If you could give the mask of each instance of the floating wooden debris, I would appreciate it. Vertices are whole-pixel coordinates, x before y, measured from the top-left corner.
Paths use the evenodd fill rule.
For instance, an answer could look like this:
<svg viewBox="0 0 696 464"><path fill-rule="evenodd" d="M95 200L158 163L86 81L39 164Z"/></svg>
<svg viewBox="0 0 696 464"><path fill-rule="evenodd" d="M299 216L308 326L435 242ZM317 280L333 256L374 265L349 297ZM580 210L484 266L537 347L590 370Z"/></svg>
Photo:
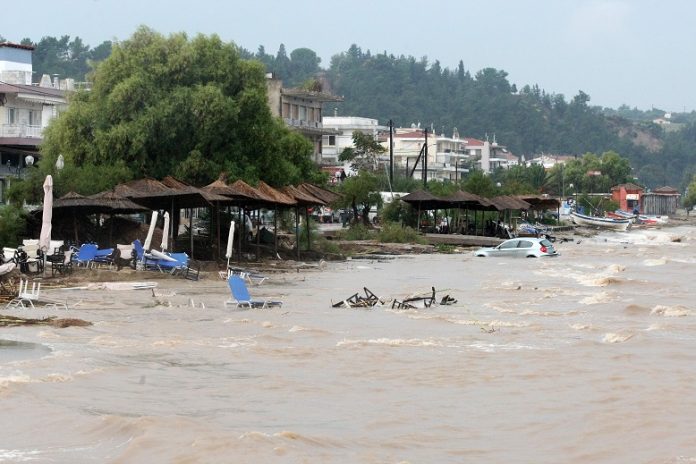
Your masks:
<svg viewBox="0 0 696 464"><path fill-rule="evenodd" d="M419 307L418 304L422 304L426 308L430 307L436 303L436 292L435 287L432 287L432 294L429 296L414 296L408 297L403 300L393 300L392 305L392 309L416 309Z"/></svg>
<svg viewBox="0 0 696 464"><path fill-rule="evenodd" d="M27 325L44 325L62 328L73 326L88 326L93 324L91 322L74 318L66 318L58 319L57 317L53 316L41 319L34 319L18 317L6 315L0 315L0 327L9 327Z"/></svg>
<svg viewBox="0 0 696 464"><path fill-rule="evenodd" d="M384 302L371 291L368 288L364 287L365 297L361 296L358 292L348 298L347 298L336 303L332 303L332 307L338 308L338 307L361 308L369 308L373 307L378 304L384 304Z"/></svg>

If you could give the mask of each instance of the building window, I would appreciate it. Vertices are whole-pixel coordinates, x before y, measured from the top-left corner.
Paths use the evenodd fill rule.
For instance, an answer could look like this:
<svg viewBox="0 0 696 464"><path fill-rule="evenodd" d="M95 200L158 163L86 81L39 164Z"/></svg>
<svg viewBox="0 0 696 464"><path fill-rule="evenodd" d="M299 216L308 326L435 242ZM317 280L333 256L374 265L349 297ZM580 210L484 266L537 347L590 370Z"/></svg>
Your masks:
<svg viewBox="0 0 696 464"><path fill-rule="evenodd" d="M308 113L308 121L312 121L311 122L315 121L315 117L314 115L315 111L314 108L311 107L307 109Z"/></svg>
<svg viewBox="0 0 696 464"><path fill-rule="evenodd" d="M330 146L335 146L336 144L336 136L334 135L329 135L328 137L328 141L327 145Z"/></svg>
<svg viewBox="0 0 696 464"><path fill-rule="evenodd" d="M283 103L282 106L282 117L285 118L289 118L291 117L290 112L290 104L288 103Z"/></svg>
<svg viewBox="0 0 696 464"><path fill-rule="evenodd" d="M299 109L299 115L298 119L304 121L308 120L307 119L307 108L304 106L300 106Z"/></svg>
<svg viewBox="0 0 696 464"><path fill-rule="evenodd" d="M17 122L17 109L13 108L8 108L7 118L8 120L8 124L16 124Z"/></svg>
<svg viewBox="0 0 696 464"><path fill-rule="evenodd" d="M41 124L41 116L39 111L34 110L30 110L29 113L29 125L32 126L40 126Z"/></svg>
<svg viewBox="0 0 696 464"><path fill-rule="evenodd" d="M292 118L293 119L297 120L298 118L298 105L294 104L292 106L291 104Z"/></svg>

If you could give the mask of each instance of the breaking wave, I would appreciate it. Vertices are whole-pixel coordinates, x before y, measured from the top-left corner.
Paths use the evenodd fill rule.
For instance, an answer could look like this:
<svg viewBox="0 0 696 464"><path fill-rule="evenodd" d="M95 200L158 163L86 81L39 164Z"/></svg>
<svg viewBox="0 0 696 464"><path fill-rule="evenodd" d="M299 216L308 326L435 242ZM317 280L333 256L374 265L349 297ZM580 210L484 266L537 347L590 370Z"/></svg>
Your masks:
<svg viewBox="0 0 696 464"><path fill-rule="evenodd" d="M650 267L655 266L659 266L664 265L668 263L668 259L664 257L656 259L647 259L643 261L643 265L646 266Z"/></svg>
<svg viewBox="0 0 696 464"><path fill-rule="evenodd" d="M613 344L616 343L621 343L625 342L630 339L635 335L633 334L626 334L610 333L606 333L603 338L601 342Z"/></svg>
<svg viewBox="0 0 696 464"><path fill-rule="evenodd" d="M380 338L376 339L369 339L365 340L363 339L353 340L347 339L337 342L336 347L370 346L386 346L399 347L403 346L412 347L440 347L444 346L442 342L438 340L428 339L401 339Z"/></svg>
<svg viewBox="0 0 696 464"><path fill-rule="evenodd" d="M586 297L580 300L580 304L591 305L605 303L612 301L613 297L609 293L605 292L599 292L599 293L592 295Z"/></svg>
<svg viewBox="0 0 696 464"><path fill-rule="evenodd" d="M650 312L651 315L657 315L667 317L680 317L689 316L692 312L687 308L679 305L673 307L661 305L656 305Z"/></svg>

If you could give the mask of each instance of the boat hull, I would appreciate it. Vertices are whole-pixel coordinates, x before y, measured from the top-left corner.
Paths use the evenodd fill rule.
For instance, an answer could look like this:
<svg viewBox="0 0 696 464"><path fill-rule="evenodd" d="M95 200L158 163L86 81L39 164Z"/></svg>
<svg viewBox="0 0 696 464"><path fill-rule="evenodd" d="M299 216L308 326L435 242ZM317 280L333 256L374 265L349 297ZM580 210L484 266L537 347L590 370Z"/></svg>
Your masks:
<svg viewBox="0 0 696 464"><path fill-rule="evenodd" d="M602 228L611 230L626 231L631 224L631 219L624 219L604 218L584 215L576 212L571 212L571 217L574 223L577 225Z"/></svg>

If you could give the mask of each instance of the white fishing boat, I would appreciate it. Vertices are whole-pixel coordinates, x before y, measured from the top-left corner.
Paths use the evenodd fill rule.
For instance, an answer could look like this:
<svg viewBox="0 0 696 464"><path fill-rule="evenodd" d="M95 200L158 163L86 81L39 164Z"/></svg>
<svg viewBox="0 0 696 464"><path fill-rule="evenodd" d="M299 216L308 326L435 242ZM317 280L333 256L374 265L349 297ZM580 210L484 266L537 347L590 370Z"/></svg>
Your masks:
<svg viewBox="0 0 696 464"><path fill-rule="evenodd" d="M578 225L610 229L612 230L625 231L631 226L631 219L621 219L604 217L590 216L573 211L570 215L574 223Z"/></svg>

